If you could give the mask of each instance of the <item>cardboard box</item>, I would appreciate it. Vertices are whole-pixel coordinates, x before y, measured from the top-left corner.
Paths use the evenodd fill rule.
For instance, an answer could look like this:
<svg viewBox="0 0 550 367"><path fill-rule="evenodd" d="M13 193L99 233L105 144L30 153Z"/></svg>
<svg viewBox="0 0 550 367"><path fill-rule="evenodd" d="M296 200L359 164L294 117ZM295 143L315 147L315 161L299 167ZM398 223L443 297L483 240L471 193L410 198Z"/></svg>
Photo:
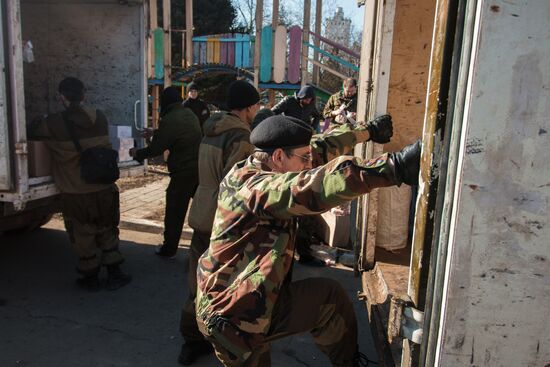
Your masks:
<svg viewBox="0 0 550 367"><path fill-rule="evenodd" d="M119 162L131 161L133 159L129 154L129 150L134 147L134 139L132 138L120 138L116 147L114 146L113 145L113 149L117 150L119 155Z"/></svg>
<svg viewBox="0 0 550 367"><path fill-rule="evenodd" d="M28 167L29 177L36 177L51 176L51 157L50 152L45 143L41 141L28 141L27 147L28 149Z"/></svg>
<svg viewBox="0 0 550 367"><path fill-rule="evenodd" d="M119 125L109 125L109 136L114 139L119 138L132 138L132 128L131 126Z"/></svg>

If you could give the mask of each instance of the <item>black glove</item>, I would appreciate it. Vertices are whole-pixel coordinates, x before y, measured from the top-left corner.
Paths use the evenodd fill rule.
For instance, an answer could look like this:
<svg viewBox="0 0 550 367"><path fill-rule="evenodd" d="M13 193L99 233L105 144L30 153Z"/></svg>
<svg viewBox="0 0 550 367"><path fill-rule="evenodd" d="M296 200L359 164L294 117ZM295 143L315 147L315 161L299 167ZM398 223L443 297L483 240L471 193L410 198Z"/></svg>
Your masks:
<svg viewBox="0 0 550 367"><path fill-rule="evenodd" d="M419 169L421 149L421 141L417 140L416 142L403 148L401 151L392 153L390 155L395 167L395 175L398 181L412 186L414 185L418 185Z"/></svg>
<svg viewBox="0 0 550 367"><path fill-rule="evenodd" d="M367 130L369 131L370 139L374 142L382 144L388 143L393 134L392 120L390 115L382 115L367 123Z"/></svg>

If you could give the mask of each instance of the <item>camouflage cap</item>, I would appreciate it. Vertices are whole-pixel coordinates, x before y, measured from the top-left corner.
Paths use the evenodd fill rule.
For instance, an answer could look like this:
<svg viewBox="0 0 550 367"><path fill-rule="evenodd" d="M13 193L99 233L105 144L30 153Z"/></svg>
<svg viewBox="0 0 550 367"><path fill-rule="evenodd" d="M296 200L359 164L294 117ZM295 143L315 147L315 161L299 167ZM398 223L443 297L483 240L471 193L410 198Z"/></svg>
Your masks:
<svg viewBox="0 0 550 367"><path fill-rule="evenodd" d="M295 148L309 145L313 132L310 126L301 120L296 118L282 115L275 115L267 118L257 125L251 134L250 139L251 143L260 151L272 151L278 148Z"/></svg>

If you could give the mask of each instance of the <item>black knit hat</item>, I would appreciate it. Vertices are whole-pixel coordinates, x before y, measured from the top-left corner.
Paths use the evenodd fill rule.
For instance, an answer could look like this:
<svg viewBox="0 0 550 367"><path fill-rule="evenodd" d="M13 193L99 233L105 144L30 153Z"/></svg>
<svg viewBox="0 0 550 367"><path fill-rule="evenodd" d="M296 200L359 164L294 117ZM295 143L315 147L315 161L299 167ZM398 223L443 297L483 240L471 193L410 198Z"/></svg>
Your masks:
<svg viewBox="0 0 550 367"><path fill-rule="evenodd" d="M296 95L296 97L300 99L311 98L315 98L315 92L313 87L309 85L305 85L307 86L303 86Z"/></svg>
<svg viewBox="0 0 550 367"><path fill-rule="evenodd" d="M271 109L267 108L261 108L257 113L253 120L252 124L251 125L251 130L252 130L257 126L264 120L269 117L274 116L274 114Z"/></svg>
<svg viewBox="0 0 550 367"><path fill-rule="evenodd" d="M67 98L71 102L79 102L83 100L84 96L85 88L83 82L78 79L74 77L67 77L60 82L58 88L58 92Z"/></svg>
<svg viewBox="0 0 550 367"><path fill-rule="evenodd" d="M228 92L227 101L227 106L229 110L239 109L243 109L247 107L251 106L259 102L260 98L259 94L255 87L249 83L243 80L236 80L230 84Z"/></svg>
<svg viewBox="0 0 550 367"><path fill-rule="evenodd" d="M194 90L199 91L199 88L197 83L193 82L192 82L188 84L188 91Z"/></svg>
<svg viewBox="0 0 550 367"><path fill-rule="evenodd" d="M180 103L183 101L182 99L180 90L175 87L171 86L164 89L161 95L160 100L161 109L161 113L165 112L167 107L175 103Z"/></svg>
<svg viewBox="0 0 550 367"><path fill-rule="evenodd" d="M275 115L267 118L260 123L252 132L250 136L251 143L255 146L258 151L262 151L271 152L278 148L297 148L309 145L313 132L309 126L301 120L292 117L281 115Z"/></svg>

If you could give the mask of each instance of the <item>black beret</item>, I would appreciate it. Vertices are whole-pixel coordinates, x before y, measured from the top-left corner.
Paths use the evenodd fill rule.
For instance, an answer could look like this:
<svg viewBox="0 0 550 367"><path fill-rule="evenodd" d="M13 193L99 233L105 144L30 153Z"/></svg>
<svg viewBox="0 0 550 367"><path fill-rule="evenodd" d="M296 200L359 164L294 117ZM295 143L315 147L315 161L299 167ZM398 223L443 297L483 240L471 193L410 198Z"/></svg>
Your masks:
<svg viewBox="0 0 550 367"><path fill-rule="evenodd" d="M238 109L243 109L247 107L251 106L255 104L260 101L260 96L258 92L254 86L247 82L243 80L236 80L230 84L228 92L227 101L227 106L229 110Z"/></svg>
<svg viewBox="0 0 550 367"><path fill-rule="evenodd" d="M188 84L188 91L193 90L194 90L198 91L199 89L198 84L194 82L192 82Z"/></svg>
<svg viewBox="0 0 550 367"><path fill-rule="evenodd" d="M309 145L313 132L310 126L303 122L302 120L287 116L281 115L277 115L266 118L252 131L250 138L251 143L255 146L257 150L270 152L278 148L295 148Z"/></svg>

